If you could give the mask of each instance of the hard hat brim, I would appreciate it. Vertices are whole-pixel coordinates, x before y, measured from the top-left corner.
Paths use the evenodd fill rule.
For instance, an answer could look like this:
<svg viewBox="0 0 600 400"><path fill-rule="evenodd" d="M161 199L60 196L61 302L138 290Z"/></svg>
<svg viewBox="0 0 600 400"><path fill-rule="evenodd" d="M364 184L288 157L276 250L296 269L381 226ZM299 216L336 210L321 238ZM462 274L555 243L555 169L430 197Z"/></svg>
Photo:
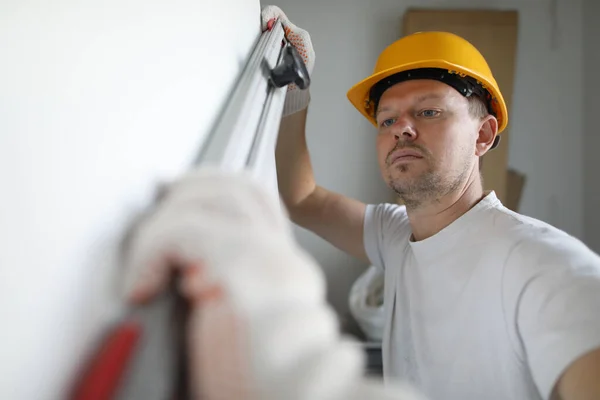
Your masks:
<svg viewBox="0 0 600 400"><path fill-rule="evenodd" d="M379 81L397 73L420 68L441 68L456 73L470 76L478 80L481 84L492 96L492 107L498 119L498 133L501 133L506 127L508 123L508 114L505 102L501 94L496 88L497 84L494 82L490 82L487 78L476 72L458 65L453 64L443 60L426 60L417 62L410 63L383 70L368 77L353 86L347 93L347 97L353 106L377 128L377 123L370 108L369 95L371 88Z"/></svg>

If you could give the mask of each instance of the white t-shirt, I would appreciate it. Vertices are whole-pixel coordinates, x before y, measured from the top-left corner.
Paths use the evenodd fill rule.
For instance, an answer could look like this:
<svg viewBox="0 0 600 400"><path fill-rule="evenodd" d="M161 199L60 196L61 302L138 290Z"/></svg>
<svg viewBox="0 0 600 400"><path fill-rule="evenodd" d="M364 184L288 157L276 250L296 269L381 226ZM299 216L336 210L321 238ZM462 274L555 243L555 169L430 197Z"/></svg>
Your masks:
<svg viewBox="0 0 600 400"><path fill-rule="evenodd" d="M405 207L392 204L368 205L365 219L364 242L370 262L385 269L385 304L386 322L383 343L384 376L386 380L398 378L412 382L432 400L515 400L548 399L557 380L568 365L580 356L600 346L600 257L575 238L545 223L516 213L503 206L492 191L472 209L434 236L418 242L411 241L411 231Z"/></svg>

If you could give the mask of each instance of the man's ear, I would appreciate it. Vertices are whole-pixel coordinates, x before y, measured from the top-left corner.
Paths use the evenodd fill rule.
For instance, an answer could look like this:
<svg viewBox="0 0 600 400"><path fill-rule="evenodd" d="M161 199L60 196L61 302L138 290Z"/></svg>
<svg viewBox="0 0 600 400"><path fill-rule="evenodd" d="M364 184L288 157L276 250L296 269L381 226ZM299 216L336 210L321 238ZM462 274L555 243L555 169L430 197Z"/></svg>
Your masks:
<svg viewBox="0 0 600 400"><path fill-rule="evenodd" d="M498 133L498 122L496 118L492 115L488 115L481 120L476 143L476 155L480 157L487 153L492 146L496 137Z"/></svg>

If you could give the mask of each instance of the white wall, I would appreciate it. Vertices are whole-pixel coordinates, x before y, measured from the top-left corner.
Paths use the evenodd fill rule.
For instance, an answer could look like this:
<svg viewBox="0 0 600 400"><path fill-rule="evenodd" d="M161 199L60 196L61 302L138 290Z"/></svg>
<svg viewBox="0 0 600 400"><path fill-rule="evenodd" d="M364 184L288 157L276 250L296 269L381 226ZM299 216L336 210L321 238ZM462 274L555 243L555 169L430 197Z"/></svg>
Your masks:
<svg viewBox="0 0 600 400"><path fill-rule="evenodd" d="M600 36L600 3L596 0L583 0L584 36L583 42L584 46L584 111L585 115L584 124L584 175L585 183L584 190L585 240L595 251L600 253L600 160L598 153L600 146L600 132L597 115L600 108L600 81L597 76L600 69L600 48L597 43Z"/></svg>
<svg viewBox="0 0 600 400"><path fill-rule="evenodd" d="M309 147L318 183L326 187L367 202L389 201L392 197L381 181L375 157L373 128L355 111L345 97L346 91L356 82L370 74L379 52L399 37L401 17L408 7L517 9L520 19L515 89L511 113L510 166L526 174L527 183L522 200L522 213L548 221L579 237L583 235L583 200L582 161L583 135L582 90L582 20L581 1L558 1L558 31L551 29L550 3L544 0L506 1L362 0L274 0L288 15L292 21L310 32L316 51L316 62L312 86L312 98L307 129ZM298 236L303 245L316 256L328 274L331 301L342 314L347 312L347 291L364 266L307 232L298 228ZM558 32L557 42L553 43L552 32Z"/></svg>
<svg viewBox="0 0 600 400"><path fill-rule="evenodd" d="M119 309L117 247L126 223L149 202L156 182L182 172L192 160L260 32L260 8L258 0L222 0L208 4L203 0L107 0L103 2L22 0L0 3L0 180L3 189L0 210L0 319L2 323L0 342L0 399L65 399L64 393L76 366L102 328Z"/></svg>

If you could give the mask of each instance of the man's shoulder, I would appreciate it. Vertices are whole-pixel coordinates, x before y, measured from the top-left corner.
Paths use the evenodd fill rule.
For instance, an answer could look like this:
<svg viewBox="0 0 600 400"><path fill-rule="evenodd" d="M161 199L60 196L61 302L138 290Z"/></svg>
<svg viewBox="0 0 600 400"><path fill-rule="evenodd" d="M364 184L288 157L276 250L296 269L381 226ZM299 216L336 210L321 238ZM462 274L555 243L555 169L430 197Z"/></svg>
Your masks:
<svg viewBox="0 0 600 400"><path fill-rule="evenodd" d="M406 206L393 203L382 202L377 204L371 204L367 205L367 215L373 218L377 218L391 226L405 226L409 224L408 215L407 216Z"/></svg>
<svg viewBox="0 0 600 400"><path fill-rule="evenodd" d="M500 207L490 211L488 223L492 226L495 239L507 249L507 261L521 265L556 265L573 266L581 264L592 264L600 268L600 256L587 247L580 239L550 224L535 218L529 217L510 210L504 207Z"/></svg>
<svg viewBox="0 0 600 400"><path fill-rule="evenodd" d="M496 227L496 232L515 238L515 234L519 237L535 237L539 234L554 236L564 236L568 234L560 229L542 220L527 216L511 210L501 205L490 209L489 216L486 221Z"/></svg>
<svg viewBox="0 0 600 400"><path fill-rule="evenodd" d="M365 233L378 236L381 241L401 242L409 237L411 232L410 224L405 206L392 203L379 203L377 204L371 204L367 205L365 217Z"/></svg>

